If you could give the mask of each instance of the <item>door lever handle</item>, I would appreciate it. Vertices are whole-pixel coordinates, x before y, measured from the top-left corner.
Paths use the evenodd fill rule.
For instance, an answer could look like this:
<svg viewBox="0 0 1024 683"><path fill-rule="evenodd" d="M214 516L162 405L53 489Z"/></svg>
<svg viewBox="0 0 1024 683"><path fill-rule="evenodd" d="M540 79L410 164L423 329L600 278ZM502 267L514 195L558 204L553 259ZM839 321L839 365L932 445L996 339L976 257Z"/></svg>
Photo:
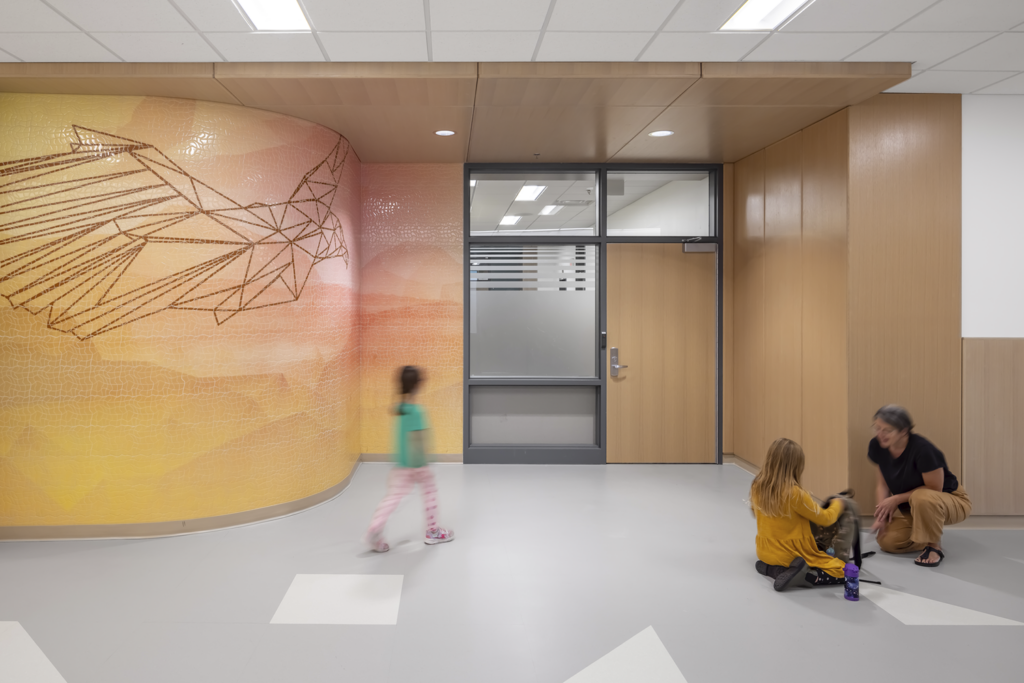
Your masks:
<svg viewBox="0 0 1024 683"><path fill-rule="evenodd" d="M611 347L610 352L610 361L611 377L618 377L618 370L628 368L628 366L618 364L619 358L619 351L617 347Z"/></svg>
<svg viewBox="0 0 1024 683"><path fill-rule="evenodd" d="M624 365L612 364L611 367L616 370L620 369L624 369L629 367L628 365Z"/></svg>

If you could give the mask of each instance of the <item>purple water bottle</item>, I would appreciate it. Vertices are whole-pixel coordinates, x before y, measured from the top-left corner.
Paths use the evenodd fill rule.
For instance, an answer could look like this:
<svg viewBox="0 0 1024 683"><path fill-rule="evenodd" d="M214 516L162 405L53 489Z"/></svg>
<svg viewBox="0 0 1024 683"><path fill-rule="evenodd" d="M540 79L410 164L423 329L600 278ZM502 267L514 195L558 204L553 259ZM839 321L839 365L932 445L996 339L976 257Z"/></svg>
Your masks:
<svg viewBox="0 0 1024 683"><path fill-rule="evenodd" d="M844 569L845 581L845 590L844 595L845 599L852 601L859 601L859 567L855 564L851 562L846 564Z"/></svg>

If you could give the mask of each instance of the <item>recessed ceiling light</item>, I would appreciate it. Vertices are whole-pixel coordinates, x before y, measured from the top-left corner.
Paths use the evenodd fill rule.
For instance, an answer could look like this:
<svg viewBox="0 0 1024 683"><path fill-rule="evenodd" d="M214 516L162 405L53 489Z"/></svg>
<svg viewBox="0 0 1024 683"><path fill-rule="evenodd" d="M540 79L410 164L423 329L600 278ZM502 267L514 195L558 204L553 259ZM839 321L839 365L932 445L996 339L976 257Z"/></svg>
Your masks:
<svg viewBox="0 0 1024 683"><path fill-rule="evenodd" d="M237 0L241 8L258 31L311 31L310 27L299 5L297 0Z"/></svg>
<svg viewBox="0 0 1024 683"><path fill-rule="evenodd" d="M798 11L812 4L815 0L747 0L720 29L724 31L757 31L772 30L776 28Z"/></svg>
<svg viewBox="0 0 1024 683"><path fill-rule="evenodd" d="M469 183L471 187L475 187L477 183L477 181L475 180L470 180Z"/></svg>
<svg viewBox="0 0 1024 683"><path fill-rule="evenodd" d="M500 221L500 225L514 225L518 223L521 217L517 215L507 215L502 217Z"/></svg>
<svg viewBox="0 0 1024 683"><path fill-rule="evenodd" d="M524 185L519 192L514 201L535 201L546 188L546 186L536 185Z"/></svg>
<svg viewBox="0 0 1024 683"><path fill-rule="evenodd" d="M445 136L443 137L451 136L455 135L455 132L450 130L437 130L439 131L435 131L435 134L439 136Z"/></svg>
<svg viewBox="0 0 1024 683"><path fill-rule="evenodd" d="M660 130L658 131L654 131L648 134L651 137L665 137L669 136L674 135L674 131L664 130Z"/></svg>
<svg viewBox="0 0 1024 683"><path fill-rule="evenodd" d="M541 215L554 215L563 208L561 205L546 205L540 212Z"/></svg>

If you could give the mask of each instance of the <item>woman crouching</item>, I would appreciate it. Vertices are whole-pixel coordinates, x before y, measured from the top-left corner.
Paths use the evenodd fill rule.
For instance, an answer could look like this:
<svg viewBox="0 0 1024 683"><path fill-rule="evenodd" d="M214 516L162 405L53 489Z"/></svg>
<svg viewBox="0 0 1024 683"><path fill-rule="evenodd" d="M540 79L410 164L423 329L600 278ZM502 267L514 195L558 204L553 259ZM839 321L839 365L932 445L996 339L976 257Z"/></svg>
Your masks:
<svg viewBox="0 0 1024 683"><path fill-rule="evenodd" d="M833 499L826 509L821 508L801 486L800 481L805 465L804 453L800 445L790 439L779 438L769 447L764 464L751 486L750 500L757 522L756 546L758 561L755 566L758 572L774 579L774 589L779 592L791 586L835 585L844 583L844 561L818 550L810 523L825 527L835 524L844 510L844 504L841 498Z"/></svg>

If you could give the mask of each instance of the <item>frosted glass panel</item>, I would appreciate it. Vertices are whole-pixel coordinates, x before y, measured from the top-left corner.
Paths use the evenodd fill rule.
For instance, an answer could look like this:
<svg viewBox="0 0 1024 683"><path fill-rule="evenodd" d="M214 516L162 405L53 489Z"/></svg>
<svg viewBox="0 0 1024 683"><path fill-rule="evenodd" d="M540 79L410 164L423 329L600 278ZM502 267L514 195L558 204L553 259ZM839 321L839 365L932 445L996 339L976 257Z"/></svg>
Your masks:
<svg viewBox="0 0 1024 683"><path fill-rule="evenodd" d="M472 244L470 258L470 376L475 377L596 377L597 273L597 247L592 245L497 246Z"/></svg>
<svg viewBox="0 0 1024 683"><path fill-rule="evenodd" d="M468 190L470 199L470 229L472 235L505 236L539 235L548 236L569 236L596 235L597 197L595 172L521 172L517 173L472 173Z"/></svg>
<svg viewBox="0 0 1024 683"><path fill-rule="evenodd" d="M608 173L608 214L607 235L612 236L714 236L711 227L709 174L705 172L678 172L674 173Z"/></svg>
<svg viewBox="0 0 1024 683"><path fill-rule="evenodd" d="M527 444L596 445L597 388L592 386L576 387L492 387L474 386L470 388L471 445Z"/></svg>

